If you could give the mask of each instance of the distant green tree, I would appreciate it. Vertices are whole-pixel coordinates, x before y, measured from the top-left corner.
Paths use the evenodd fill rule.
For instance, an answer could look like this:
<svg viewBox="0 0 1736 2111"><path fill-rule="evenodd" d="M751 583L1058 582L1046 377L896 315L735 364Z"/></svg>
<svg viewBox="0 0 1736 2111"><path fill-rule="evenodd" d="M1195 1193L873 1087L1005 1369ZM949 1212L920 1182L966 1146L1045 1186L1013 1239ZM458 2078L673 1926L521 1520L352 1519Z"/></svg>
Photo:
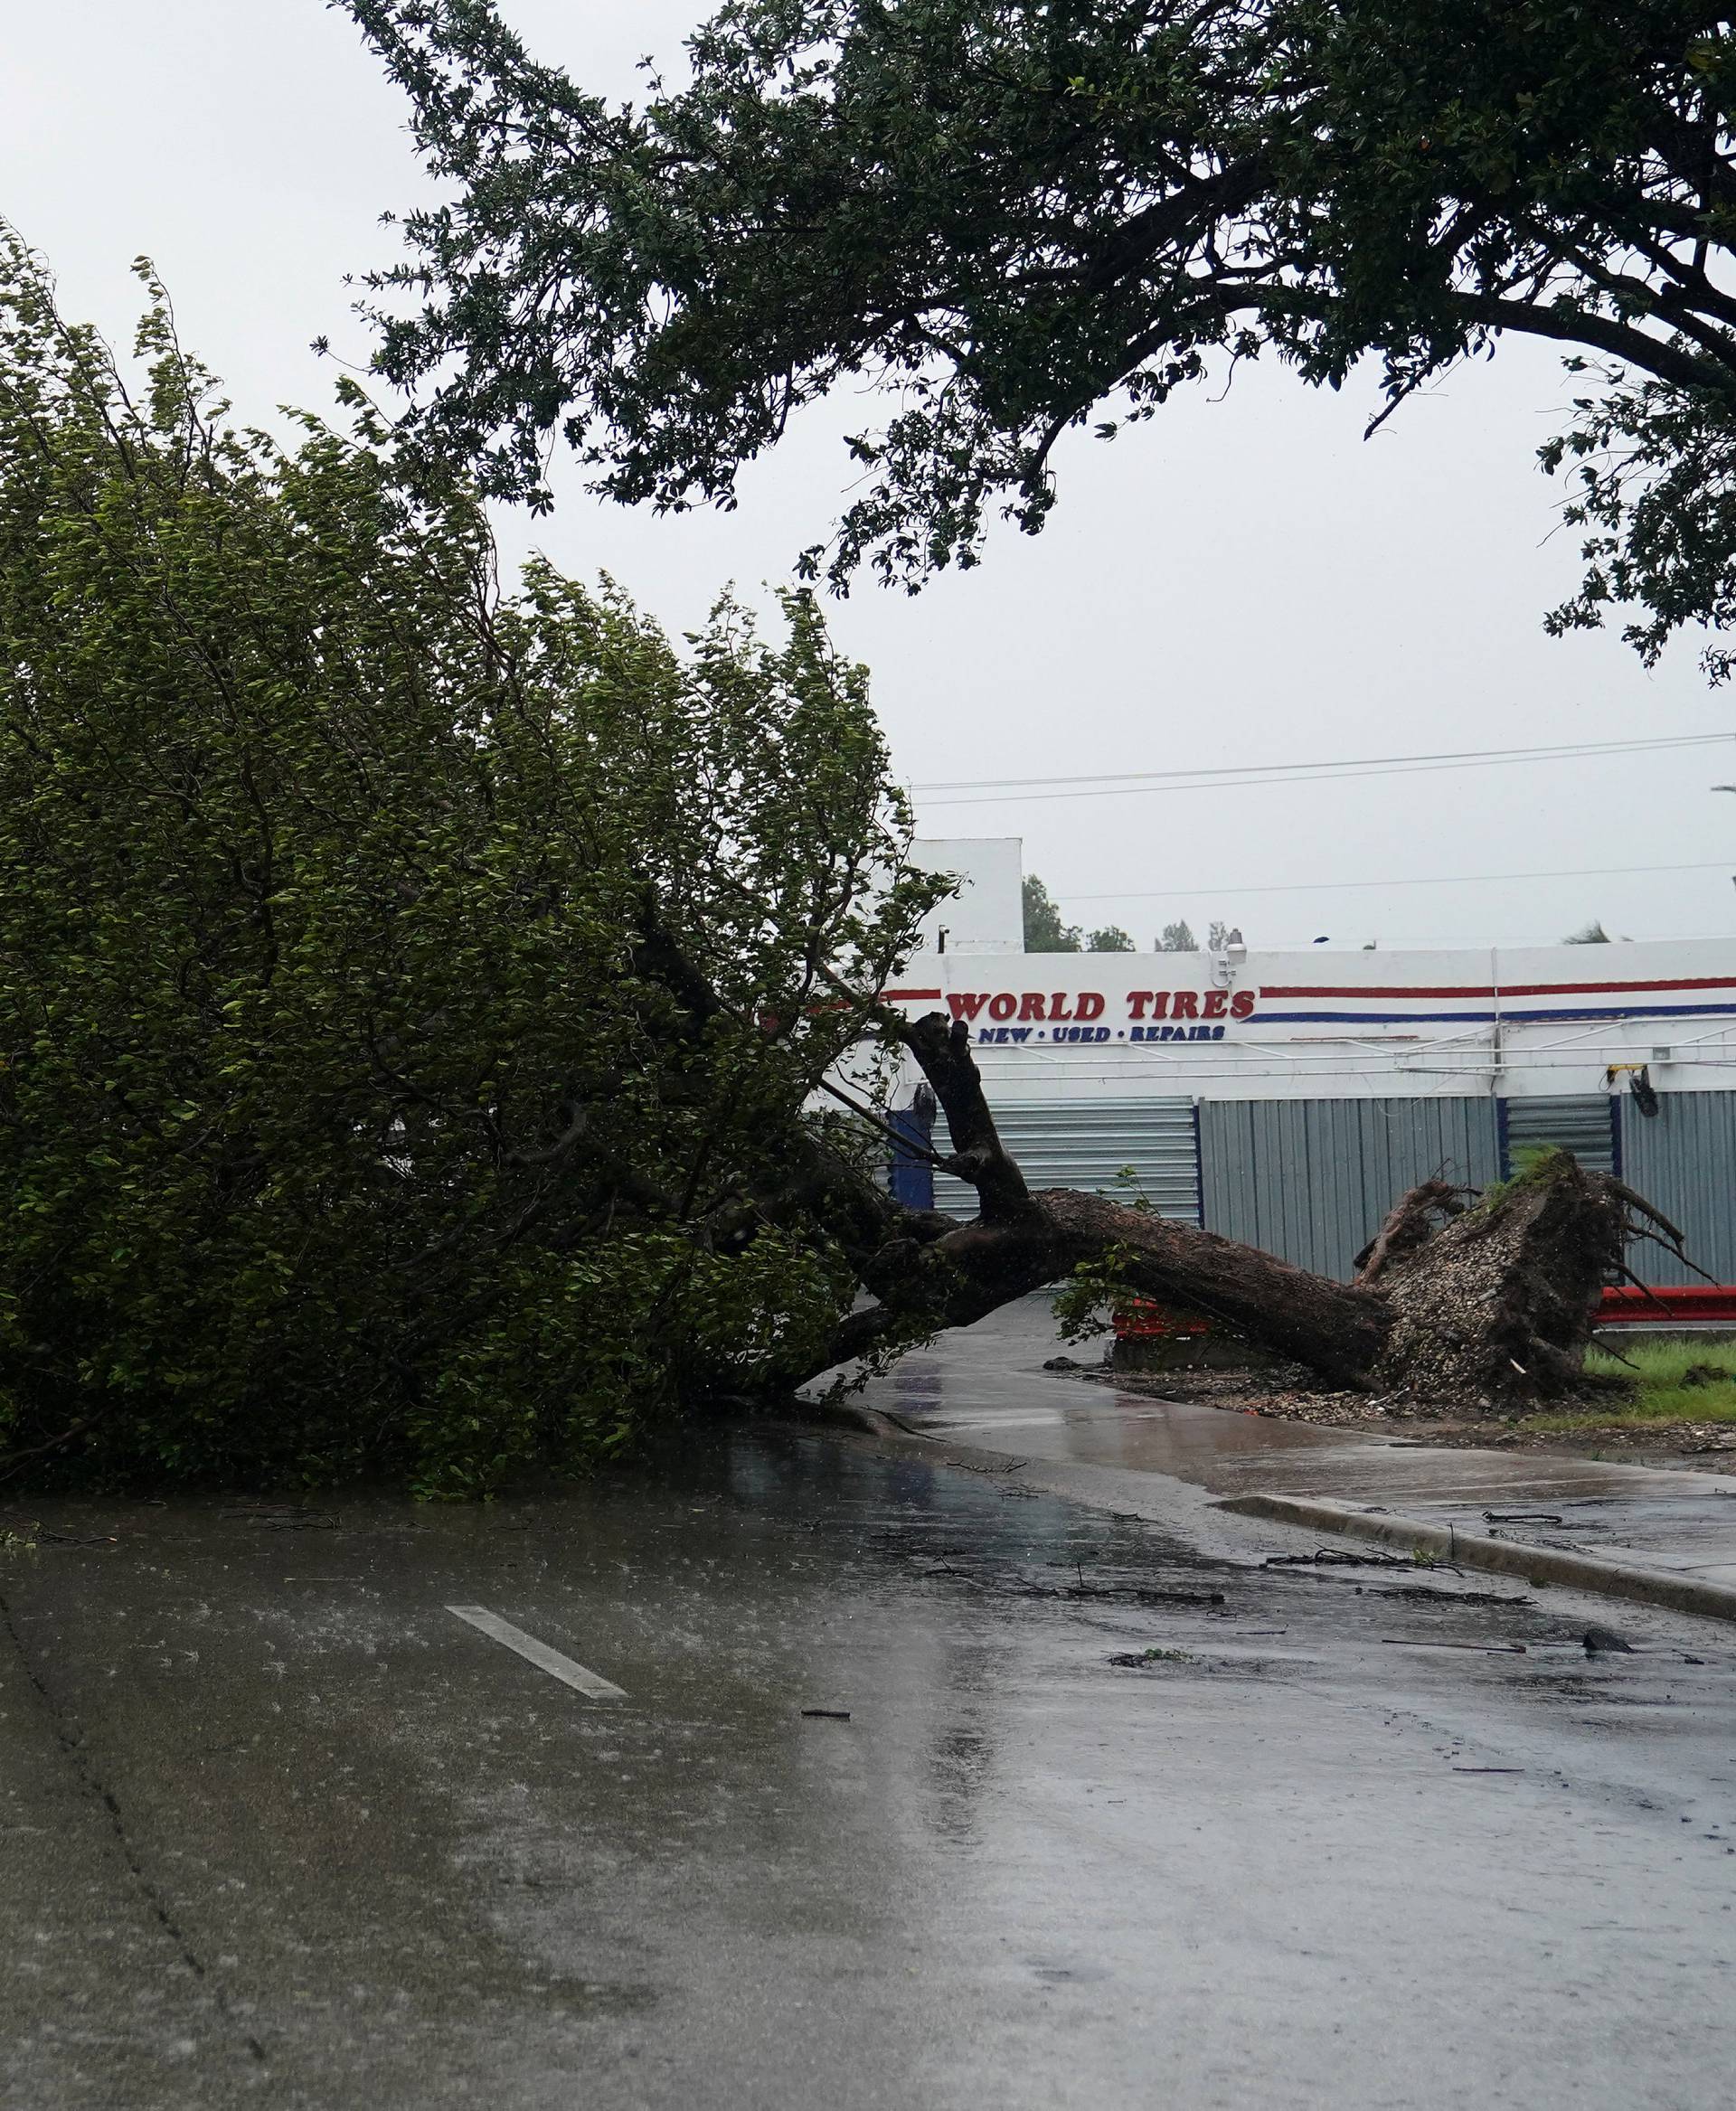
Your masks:
<svg viewBox="0 0 1736 2111"><path fill-rule="evenodd" d="M1579 945L1609 943L1610 938L1599 920L1593 920L1565 938L1561 942L1565 944Z"/></svg>
<svg viewBox="0 0 1736 2111"><path fill-rule="evenodd" d="M9 237L0 250L0 1469L298 1484L388 1471L429 1494L471 1494L533 1465L583 1463L675 1403L807 1370L858 1288L829 1197L865 1151L804 1112L818 1082L861 1038L876 994L945 884L902 865L910 823L857 669L834 654L811 600L793 595L775 645L726 599L683 656L614 589L589 593L540 561L505 596L482 507L463 489L410 497L382 433L358 444L308 420L293 451L227 426L156 287L139 343L150 385L136 401L97 337L61 320L40 267Z"/></svg>
<svg viewBox="0 0 1736 2111"><path fill-rule="evenodd" d="M1023 881L1023 910L1024 950L1033 953L1079 952L1082 947L1080 928L1063 924L1059 908L1038 876L1029 873Z"/></svg>
<svg viewBox="0 0 1736 2111"><path fill-rule="evenodd" d="M1129 935L1118 926L1110 925L1090 932L1086 942L1086 950L1095 953L1133 953L1136 949L1135 943Z"/></svg>
<svg viewBox="0 0 1736 2111"><path fill-rule="evenodd" d="M1181 919L1164 927L1157 942L1156 950L1167 952L1190 952L1198 950L1198 941L1185 919Z"/></svg>

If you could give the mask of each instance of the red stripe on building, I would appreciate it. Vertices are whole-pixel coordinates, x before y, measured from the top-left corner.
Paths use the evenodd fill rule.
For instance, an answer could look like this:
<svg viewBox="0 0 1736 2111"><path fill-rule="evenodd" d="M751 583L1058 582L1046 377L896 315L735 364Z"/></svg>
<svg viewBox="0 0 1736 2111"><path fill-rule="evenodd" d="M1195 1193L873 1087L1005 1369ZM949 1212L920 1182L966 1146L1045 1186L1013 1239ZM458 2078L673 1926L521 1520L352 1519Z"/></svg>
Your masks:
<svg viewBox="0 0 1736 2111"><path fill-rule="evenodd" d="M942 990L935 989L887 990L882 994L885 1001L919 1001L922 1000L939 1001L943 994Z"/></svg>
<svg viewBox="0 0 1736 2111"><path fill-rule="evenodd" d="M1262 985L1260 993L1262 998L1470 999L1566 995L1584 994L1618 994L1678 990L1736 988L1736 977L1686 977L1647 980L1530 985L1367 986Z"/></svg>

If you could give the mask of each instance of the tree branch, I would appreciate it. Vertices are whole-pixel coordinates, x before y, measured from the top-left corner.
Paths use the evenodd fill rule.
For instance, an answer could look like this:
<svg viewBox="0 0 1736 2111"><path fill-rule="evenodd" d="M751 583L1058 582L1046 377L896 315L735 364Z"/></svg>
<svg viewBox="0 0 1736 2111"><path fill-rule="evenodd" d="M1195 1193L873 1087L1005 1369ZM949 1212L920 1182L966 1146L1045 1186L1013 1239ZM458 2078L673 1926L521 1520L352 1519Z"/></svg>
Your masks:
<svg viewBox="0 0 1736 2111"><path fill-rule="evenodd" d="M934 1090L946 1117L954 1151L948 1171L976 1188L984 1220L1009 1225L1028 1220L1032 1214L1029 1192L1022 1173L1001 1143L971 1052L968 1024L935 1012L904 1026L901 1037L911 1051Z"/></svg>

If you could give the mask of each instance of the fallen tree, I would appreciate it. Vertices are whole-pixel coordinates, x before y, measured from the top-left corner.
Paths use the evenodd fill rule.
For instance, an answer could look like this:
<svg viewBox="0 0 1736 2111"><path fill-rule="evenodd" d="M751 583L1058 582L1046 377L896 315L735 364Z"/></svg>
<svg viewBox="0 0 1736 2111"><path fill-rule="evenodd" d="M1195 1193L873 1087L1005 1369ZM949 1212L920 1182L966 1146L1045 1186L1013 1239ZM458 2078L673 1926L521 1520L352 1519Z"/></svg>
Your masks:
<svg viewBox="0 0 1736 2111"><path fill-rule="evenodd" d="M354 438L307 423L293 448L231 427L156 288L141 336L149 387L134 394L100 341L61 317L41 265L0 228L0 1477L306 1485L368 1475L454 1496L605 1457L658 1417L769 1399L838 1363L884 1358L1043 1285L1071 1278L1078 1301L1143 1293L1191 1305L1341 1383L1543 1394L1574 1385L1592 1303L1636 1227L1674 1237L1626 1191L1561 1159L1475 1205L1434 1184L1404 1199L1350 1284L1090 1193L1033 1192L999 1139L964 1030L938 1015L910 1023L882 1000L948 882L909 864L910 821L859 669L835 654L811 598L792 596L771 643L727 599L684 653L612 589L589 593L541 562L503 591L486 517L465 485L420 491L365 410ZM860 1060L873 1043L914 1052L950 1125L944 1164L976 1188L972 1223L901 1208L877 1179L889 1140Z"/></svg>
<svg viewBox="0 0 1736 2111"><path fill-rule="evenodd" d="M920 1329L967 1324L1014 1298L1070 1276L1098 1283L1106 1299L1137 1295L1202 1312L1244 1338L1304 1365L1336 1385L1412 1390L1444 1399L1553 1399L1585 1386L1583 1359L1601 1289L1615 1278L1637 1279L1625 1258L1630 1240L1650 1237L1683 1259L1681 1232L1625 1184L1553 1150L1474 1201L1442 1179L1426 1182L1399 1199L1347 1283L1314 1275L1260 1250L1100 1195L1063 1189L1033 1192L998 1136L963 1024L934 1013L910 1025L882 1015L882 1029L910 1049L945 1113L953 1149L935 1163L977 1190L980 1213L967 1224L887 1204L879 1249L862 1258L862 1277L878 1302L848 1316L826 1347L827 1364L869 1356Z"/></svg>
<svg viewBox="0 0 1736 2111"><path fill-rule="evenodd" d="M137 374L59 311L43 267L0 224L0 1478L305 1486L370 1475L448 1497L608 1456L652 1420L810 1362L852 1300L870 1131L805 1113L818 1082L863 1038L863 1012L838 985L878 994L947 883L906 863L910 823L859 669L835 654L810 599L790 596L773 639L726 596L684 649L609 587L589 591L538 561L505 588L483 509L461 482L432 496L405 489L390 437L358 402L355 435L300 420L288 443L231 426L211 377L178 344L165 297L153 284Z"/></svg>

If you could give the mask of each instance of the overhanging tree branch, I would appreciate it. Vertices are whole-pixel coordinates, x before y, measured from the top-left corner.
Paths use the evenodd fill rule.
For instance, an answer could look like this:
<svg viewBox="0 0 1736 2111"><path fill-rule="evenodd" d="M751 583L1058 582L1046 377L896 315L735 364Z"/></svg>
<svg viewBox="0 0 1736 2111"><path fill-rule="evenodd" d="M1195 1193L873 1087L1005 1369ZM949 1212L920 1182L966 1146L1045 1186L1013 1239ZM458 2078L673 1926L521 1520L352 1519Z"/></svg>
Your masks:
<svg viewBox="0 0 1736 2111"><path fill-rule="evenodd" d="M859 436L865 485L835 532L828 573L840 589L863 558L907 586L976 554L997 495L1025 530L1040 528L1054 498L1049 465L1058 436L1104 405L1107 423L1145 415L1229 350L1274 350L1312 382L1338 384L1366 357L1381 363L1390 408L1472 345L1525 335L1703 401L1706 417L1736 430L1736 293L1730 267L1736 219L1736 39L1685 0L1546 1L1520 15L1502 0L1283 0L1038 12L976 0L912 12L857 0L739 0L700 34L688 87L611 113L560 71L533 65L488 0L347 0L410 99L425 155L458 199L410 222L410 253L396 280L414 305L379 317L386 375L434 391L405 421L405 444L478 466L488 490L543 504L546 450L564 433L614 497L672 507L731 502L741 465L777 440L793 410L858 376L904 400L882 433ZM1638 538L1618 575L1593 570L1578 619L1593 622L1611 594L1642 601L1663 630L1724 616L1703 575ZM1703 532L1736 542L1736 506L1713 504L1708 484Z"/></svg>

